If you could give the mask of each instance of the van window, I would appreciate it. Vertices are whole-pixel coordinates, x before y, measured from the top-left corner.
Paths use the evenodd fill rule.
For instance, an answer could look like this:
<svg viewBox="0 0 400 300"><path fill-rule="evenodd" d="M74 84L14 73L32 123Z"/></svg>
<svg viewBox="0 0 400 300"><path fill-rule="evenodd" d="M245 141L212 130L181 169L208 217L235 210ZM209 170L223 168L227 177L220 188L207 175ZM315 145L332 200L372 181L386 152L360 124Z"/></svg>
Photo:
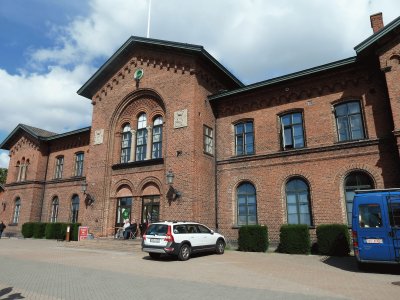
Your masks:
<svg viewBox="0 0 400 300"><path fill-rule="evenodd" d="M393 227L400 227L400 203L390 203L389 206L389 215L390 225Z"/></svg>
<svg viewBox="0 0 400 300"><path fill-rule="evenodd" d="M364 205L360 205L359 208L359 223L360 227L364 227L366 228L371 227L375 228L380 227L382 227L381 208L378 204L366 204Z"/></svg>

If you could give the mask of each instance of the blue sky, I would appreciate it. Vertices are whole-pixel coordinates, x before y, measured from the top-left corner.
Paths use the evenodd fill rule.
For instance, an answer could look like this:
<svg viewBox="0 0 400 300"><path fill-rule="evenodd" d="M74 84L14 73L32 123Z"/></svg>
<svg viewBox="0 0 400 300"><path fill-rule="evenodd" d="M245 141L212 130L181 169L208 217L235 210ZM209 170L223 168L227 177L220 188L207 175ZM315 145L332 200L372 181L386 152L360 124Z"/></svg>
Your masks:
<svg viewBox="0 0 400 300"><path fill-rule="evenodd" d="M20 122L25 124L60 133L91 125L91 105L89 100L79 96L75 93L90 77L131 35L145 36L147 31L148 0L0 0L0 135L0 141L4 140ZM235 0L151 0L151 16L150 37L155 38L201 45L242 81L249 84L356 55L353 48L371 34L369 15L382 11L385 25L400 15L400 3L396 0ZM0 150L0 167L8 167L8 152Z"/></svg>

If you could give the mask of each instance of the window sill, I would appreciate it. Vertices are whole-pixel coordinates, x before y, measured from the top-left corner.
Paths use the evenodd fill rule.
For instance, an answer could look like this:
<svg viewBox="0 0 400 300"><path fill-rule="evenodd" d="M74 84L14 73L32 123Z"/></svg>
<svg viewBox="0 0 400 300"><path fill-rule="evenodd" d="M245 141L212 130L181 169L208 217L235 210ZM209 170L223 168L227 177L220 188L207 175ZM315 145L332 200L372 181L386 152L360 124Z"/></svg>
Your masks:
<svg viewBox="0 0 400 300"><path fill-rule="evenodd" d="M14 227L18 226L18 223L11 223L7 225L10 227Z"/></svg>
<svg viewBox="0 0 400 300"><path fill-rule="evenodd" d="M114 164L112 167L113 170L125 169L138 167L155 165L164 163L164 159L162 158L156 158L158 159L154 159L139 161L124 163Z"/></svg>

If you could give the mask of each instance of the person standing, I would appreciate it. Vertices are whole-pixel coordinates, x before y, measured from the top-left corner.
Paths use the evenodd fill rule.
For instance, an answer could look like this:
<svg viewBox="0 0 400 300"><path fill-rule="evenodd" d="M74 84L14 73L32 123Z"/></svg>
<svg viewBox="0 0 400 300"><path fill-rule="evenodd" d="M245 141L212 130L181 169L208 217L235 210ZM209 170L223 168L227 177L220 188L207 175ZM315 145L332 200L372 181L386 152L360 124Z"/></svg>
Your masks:
<svg viewBox="0 0 400 300"><path fill-rule="evenodd" d="M1 221L0 226L0 239L1 237L3 232L6 227L6 225L2 222L4 221Z"/></svg>

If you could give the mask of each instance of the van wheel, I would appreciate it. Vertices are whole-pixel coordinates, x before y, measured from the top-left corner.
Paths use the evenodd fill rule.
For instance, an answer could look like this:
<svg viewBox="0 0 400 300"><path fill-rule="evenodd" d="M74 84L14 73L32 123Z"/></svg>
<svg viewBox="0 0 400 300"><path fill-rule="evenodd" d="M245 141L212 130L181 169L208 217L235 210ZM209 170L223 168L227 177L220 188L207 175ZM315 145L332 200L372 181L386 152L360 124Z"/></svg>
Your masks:
<svg viewBox="0 0 400 300"><path fill-rule="evenodd" d="M189 245L187 244L183 244L185 245L182 245L179 251L178 258L181 261L185 261L189 259L191 250Z"/></svg>
<svg viewBox="0 0 400 300"><path fill-rule="evenodd" d="M225 247L225 243L221 240L218 240L216 244L216 253L219 254L223 254L224 252Z"/></svg>
<svg viewBox="0 0 400 300"><path fill-rule="evenodd" d="M149 253L149 256L154 259L156 259L160 258L161 254L159 253Z"/></svg>

